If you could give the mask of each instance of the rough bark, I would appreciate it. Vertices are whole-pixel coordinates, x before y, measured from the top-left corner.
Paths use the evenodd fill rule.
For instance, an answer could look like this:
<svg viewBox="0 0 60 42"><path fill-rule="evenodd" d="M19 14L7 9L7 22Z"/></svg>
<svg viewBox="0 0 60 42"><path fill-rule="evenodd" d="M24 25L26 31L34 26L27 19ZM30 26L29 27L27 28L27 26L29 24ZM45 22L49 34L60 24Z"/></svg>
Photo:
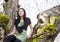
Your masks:
<svg viewBox="0 0 60 42"><path fill-rule="evenodd" d="M13 28L14 20L17 15L16 16L18 8L17 5L18 7L18 1L20 0L7 0L9 1L5 2L4 8L5 12L9 17L9 25L8 23L9 29Z"/></svg>

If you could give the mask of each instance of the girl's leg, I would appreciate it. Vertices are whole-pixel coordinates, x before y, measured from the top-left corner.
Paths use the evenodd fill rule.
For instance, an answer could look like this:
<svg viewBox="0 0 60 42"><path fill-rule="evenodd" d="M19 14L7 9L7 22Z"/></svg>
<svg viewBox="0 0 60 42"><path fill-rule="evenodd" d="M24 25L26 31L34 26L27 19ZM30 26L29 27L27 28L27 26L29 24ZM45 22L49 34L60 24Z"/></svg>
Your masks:
<svg viewBox="0 0 60 42"><path fill-rule="evenodd" d="M13 42L22 42L18 39L17 39Z"/></svg>
<svg viewBox="0 0 60 42"><path fill-rule="evenodd" d="M14 35L9 35L11 36L7 36L4 41L5 42L14 42L16 38Z"/></svg>

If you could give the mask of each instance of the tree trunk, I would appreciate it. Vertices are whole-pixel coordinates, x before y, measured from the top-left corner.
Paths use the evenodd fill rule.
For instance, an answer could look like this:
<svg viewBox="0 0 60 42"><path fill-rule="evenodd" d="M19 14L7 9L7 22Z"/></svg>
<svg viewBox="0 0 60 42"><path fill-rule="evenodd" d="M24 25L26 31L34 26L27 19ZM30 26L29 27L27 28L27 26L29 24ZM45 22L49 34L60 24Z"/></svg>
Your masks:
<svg viewBox="0 0 60 42"><path fill-rule="evenodd" d="M9 25L8 23L9 29L13 28L14 20L17 15L18 6L17 8L18 4L18 1L20 0L5 0L5 7L4 5L5 15L6 13L9 17ZM11 31L11 30L10 29L10 31Z"/></svg>
<svg viewBox="0 0 60 42"><path fill-rule="evenodd" d="M0 27L0 42L3 42L5 30L4 31L3 27Z"/></svg>

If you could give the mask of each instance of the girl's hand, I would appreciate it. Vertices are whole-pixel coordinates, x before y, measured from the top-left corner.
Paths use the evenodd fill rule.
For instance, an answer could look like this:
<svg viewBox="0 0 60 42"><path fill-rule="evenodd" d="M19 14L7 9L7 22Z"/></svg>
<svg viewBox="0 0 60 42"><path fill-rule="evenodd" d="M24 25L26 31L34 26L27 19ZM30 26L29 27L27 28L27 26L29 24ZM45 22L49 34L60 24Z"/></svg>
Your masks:
<svg viewBox="0 0 60 42"><path fill-rule="evenodd" d="M10 32L7 36L11 35L15 35L14 34L16 31L15 25L11 33Z"/></svg>
<svg viewBox="0 0 60 42"><path fill-rule="evenodd" d="M7 36L13 35L15 34L10 33L12 34L8 34Z"/></svg>
<svg viewBox="0 0 60 42"><path fill-rule="evenodd" d="M31 37L30 33L28 36L27 34L27 39L30 39Z"/></svg>

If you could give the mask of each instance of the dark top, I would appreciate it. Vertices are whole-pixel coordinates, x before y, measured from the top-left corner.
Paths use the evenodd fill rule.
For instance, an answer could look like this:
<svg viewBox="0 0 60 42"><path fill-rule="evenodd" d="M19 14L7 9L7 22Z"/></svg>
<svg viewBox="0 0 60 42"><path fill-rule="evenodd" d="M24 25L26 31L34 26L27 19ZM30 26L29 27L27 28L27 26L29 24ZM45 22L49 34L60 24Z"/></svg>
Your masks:
<svg viewBox="0 0 60 42"><path fill-rule="evenodd" d="M20 33L24 32L23 31L23 30L27 30L28 25L32 24L31 23L31 22L30 18L25 18L24 21L24 25L20 27L18 27L18 25L20 22L20 20L16 19L15 20L14 24L16 28L16 30Z"/></svg>

